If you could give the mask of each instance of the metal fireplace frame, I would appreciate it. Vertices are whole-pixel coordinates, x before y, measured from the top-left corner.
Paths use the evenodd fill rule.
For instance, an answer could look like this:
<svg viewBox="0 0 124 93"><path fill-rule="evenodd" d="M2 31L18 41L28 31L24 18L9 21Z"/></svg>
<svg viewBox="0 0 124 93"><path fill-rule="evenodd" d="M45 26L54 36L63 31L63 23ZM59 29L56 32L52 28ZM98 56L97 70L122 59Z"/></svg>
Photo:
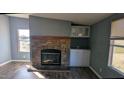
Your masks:
<svg viewBox="0 0 124 93"><path fill-rule="evenodd" d="M61 65L61 50L55 49L45 49L41 50L41 65ZM43 57L43 54L53 54L51 55L58 54L59 56L59 62L57 63L52 63L50 64L51 63L46 64L48 63L43 63L43 59L42 61Z"/></svg>

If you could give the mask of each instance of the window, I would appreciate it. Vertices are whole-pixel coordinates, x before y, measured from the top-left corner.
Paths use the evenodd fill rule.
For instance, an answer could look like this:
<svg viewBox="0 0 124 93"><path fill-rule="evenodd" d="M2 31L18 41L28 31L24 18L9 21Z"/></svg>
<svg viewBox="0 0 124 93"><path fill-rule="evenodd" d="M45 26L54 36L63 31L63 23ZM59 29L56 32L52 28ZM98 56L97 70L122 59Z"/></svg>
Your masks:
<svg viewBox="0 0 124 93"><path fill-rule="evenodd" d="M30 52L30 43L29 34L29 30L27 29L19 29L18 32L18 51L21 52Z"/></svg>
<svg viewBox="0 0 124 93"><path fill-rule="evenodd" d="M112 54L112 59L111 62L112 60L111 66L123 72L124 72L124 40L111 40L112 44L111 42L112 52L111 50Z"/></svg>
<svg viewBox="0 0 124 93"><path fill-rule="evenodd" d="M111 30L110 45L110 56L109 57L110 59L109 62L110 60L109 64L111 67L120 72L124 73L124 19L120 19L120 20L113 21L112 23Z"/></svg>

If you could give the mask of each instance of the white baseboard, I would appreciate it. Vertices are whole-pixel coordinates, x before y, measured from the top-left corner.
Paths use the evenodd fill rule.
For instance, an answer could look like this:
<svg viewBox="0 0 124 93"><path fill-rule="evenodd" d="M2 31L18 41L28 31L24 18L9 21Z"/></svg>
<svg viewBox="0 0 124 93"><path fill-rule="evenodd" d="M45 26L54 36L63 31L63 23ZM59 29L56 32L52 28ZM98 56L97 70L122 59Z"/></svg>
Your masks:
<svg viewBox="0 0 124 93"><path fill-rule="evenodd" d="M0 66L2 66L6 64L11 62L11 60L4 62L0 64Z"/></svg>
<svg viewBox="0 0 124 93"><path fill-rule="evenodd" d="M31 60L10 60L14 62L16 61L17 62L31 62Z"/></svg>
<svg viewBox="0 0 124 93"><path fill-rule="evenodd" d="M96 74L98 78L102 79L102 76L97 73L91 66L88 67Z"/></svg>

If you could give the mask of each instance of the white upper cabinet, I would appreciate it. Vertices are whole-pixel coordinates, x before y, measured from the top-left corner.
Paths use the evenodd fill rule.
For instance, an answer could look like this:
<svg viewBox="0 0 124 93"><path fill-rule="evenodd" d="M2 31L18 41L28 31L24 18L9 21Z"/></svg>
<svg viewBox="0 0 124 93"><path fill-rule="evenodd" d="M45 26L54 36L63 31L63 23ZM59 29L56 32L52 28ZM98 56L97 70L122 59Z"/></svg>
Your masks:
<svg viewBox="0 0 124 93"><path fill-rule="evenodd" d="M71 33L71 37L90 37L90 26L72 26Z"/></svg>

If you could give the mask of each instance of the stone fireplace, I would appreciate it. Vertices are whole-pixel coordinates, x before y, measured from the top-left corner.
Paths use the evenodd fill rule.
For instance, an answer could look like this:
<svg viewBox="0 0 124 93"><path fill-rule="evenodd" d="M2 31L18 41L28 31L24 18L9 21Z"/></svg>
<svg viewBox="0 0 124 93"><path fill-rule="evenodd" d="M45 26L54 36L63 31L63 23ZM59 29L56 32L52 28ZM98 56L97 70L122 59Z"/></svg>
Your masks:
<svg viewBox="0 0 124 93"><path fill-rule="evenodd" d="M51 36L31 36L31 57L32 65L35 67L42 67L44 65L48 66L51 65L55 65L68 66L69 64L69 55L70 43L70 39L69 37L65 37Z"/></svg>

